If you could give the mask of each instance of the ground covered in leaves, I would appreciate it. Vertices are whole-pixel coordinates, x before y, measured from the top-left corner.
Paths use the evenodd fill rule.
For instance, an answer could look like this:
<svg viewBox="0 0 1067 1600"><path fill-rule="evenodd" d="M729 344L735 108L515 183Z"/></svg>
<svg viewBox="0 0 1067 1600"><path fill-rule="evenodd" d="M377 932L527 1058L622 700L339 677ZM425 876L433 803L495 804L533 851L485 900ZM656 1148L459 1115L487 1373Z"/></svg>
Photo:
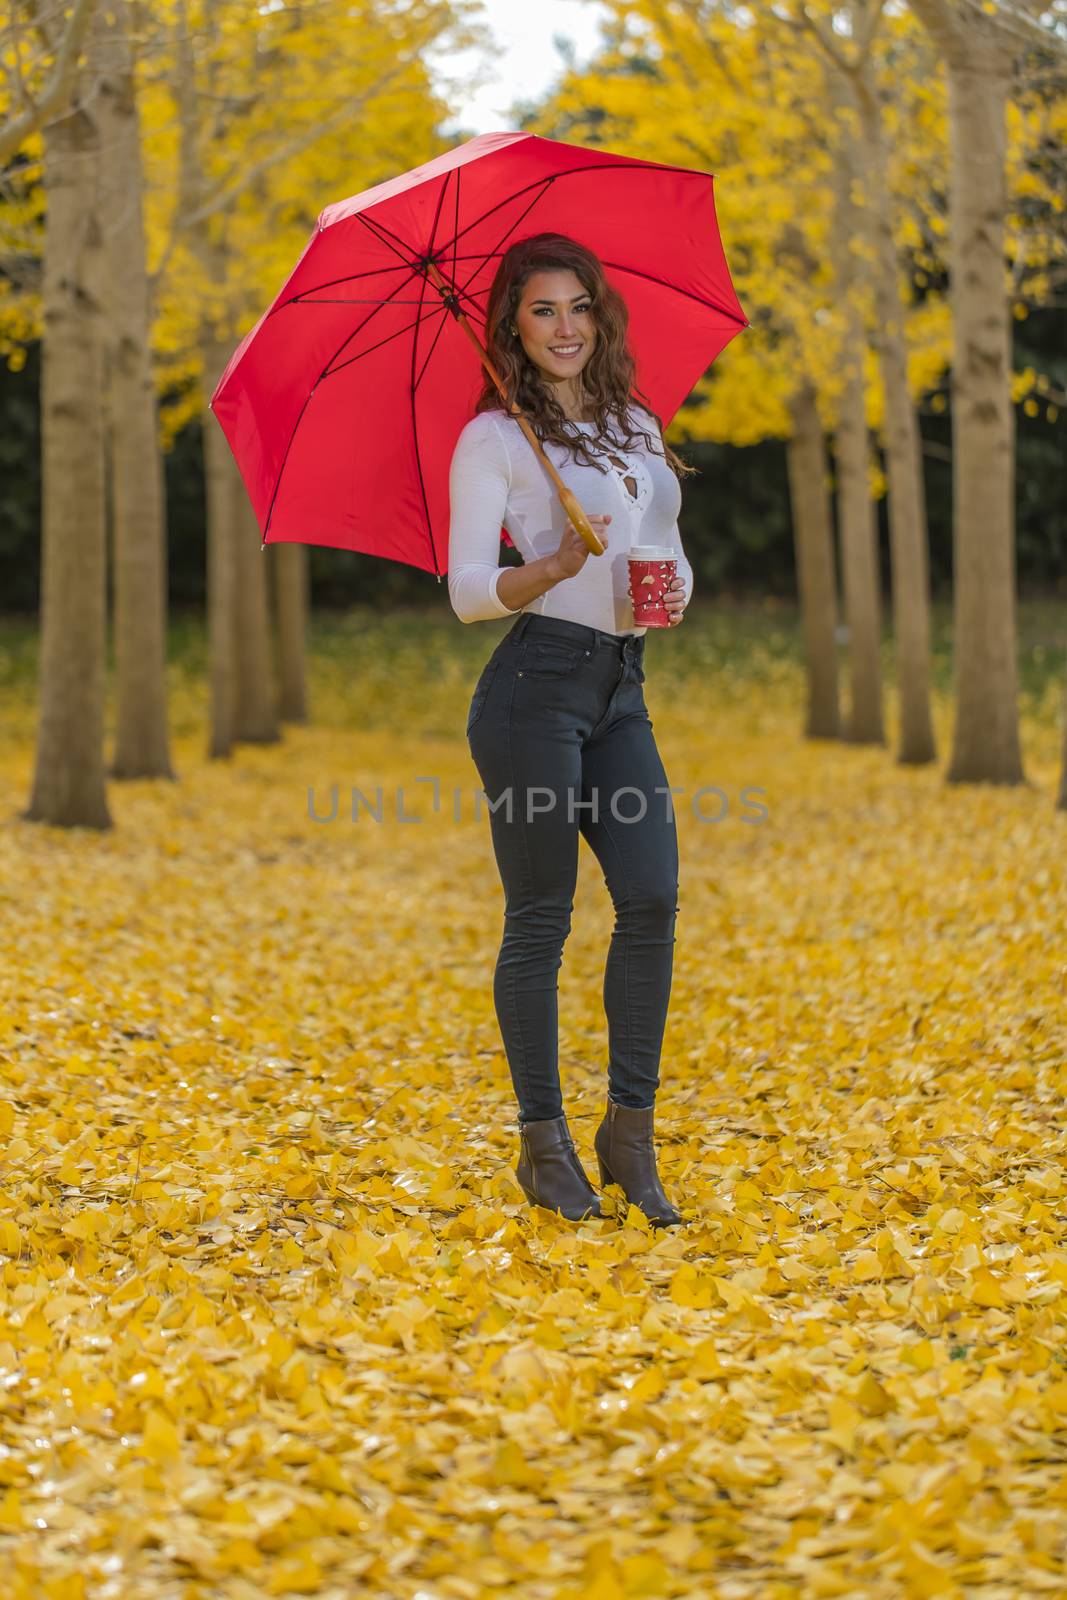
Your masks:
<svg viewBox="0 0 1067 1600"><path fill-rule="evenodd" d="M804 742L796 655L757 635L735 643L695 611L677 635L649 640L646 697L678 803L682 874L675 975L657 1118L662 1175L686 1225L655 1235L636 1211L574 1226L528 1208L515 1180L515 1109L490 994L503 902L462 726L471 688L497 630L399 620L367 646L368 618L323 634L313 668L314 725L218 764L204 759L203 691L195 666L173 666L178 783L112 785L113 833L49 830L17 820L32 769L32 699L18 691L0 778L0 1552L4 1600L158 1600L275 1595L471 1600L501 1592L530 1600L1063 1595L1067 1546L1067 1169L1063 1118L1067 1039L1067 819L1054 812L1059 672L1026 705L1027 788L946 787L950 708L938 700L939 768L901 770L888 750ZM561 1068L572 1129L591 1176L607 1055L600 986L612 915L602 876L586 846L561 981ZM382 786L383 821L349 816L350 790ZM766 820L746 822L743 789L759 789Z"/></svg>

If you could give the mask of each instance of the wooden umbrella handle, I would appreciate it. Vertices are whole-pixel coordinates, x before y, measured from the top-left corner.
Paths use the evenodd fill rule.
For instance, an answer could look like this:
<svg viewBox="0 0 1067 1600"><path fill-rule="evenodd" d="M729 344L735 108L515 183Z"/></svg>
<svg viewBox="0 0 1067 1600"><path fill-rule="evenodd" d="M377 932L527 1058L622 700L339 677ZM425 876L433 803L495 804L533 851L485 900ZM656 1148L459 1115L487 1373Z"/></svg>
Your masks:
<svg viewBox="0 0 1067 1600"><path fill-rule="evenodd" d="M607 548L589 522L575 495L564 483L553 463L549 460L529 421L521 411L509 401L503 382L490 358L460 307L455 292L441 274L433 260L425 263L428 276L441 293L446 305L473 345L482 364L490 375L508 411L515 419L555 485L558 497L568 517L592 554L601 556Z"/></svg>
<svg viewBox="0 0 1067 1600"><path fill-rule="evenodd" d="M568 517L583 539L591 553L597 555L603 554L606 548L591 525L572 490L565 485L555 467L546 455L527 418L515 408L511 408L511 412L554 482L558 497ZM487 355L484 362L506 403L507 397Z"/></svg>

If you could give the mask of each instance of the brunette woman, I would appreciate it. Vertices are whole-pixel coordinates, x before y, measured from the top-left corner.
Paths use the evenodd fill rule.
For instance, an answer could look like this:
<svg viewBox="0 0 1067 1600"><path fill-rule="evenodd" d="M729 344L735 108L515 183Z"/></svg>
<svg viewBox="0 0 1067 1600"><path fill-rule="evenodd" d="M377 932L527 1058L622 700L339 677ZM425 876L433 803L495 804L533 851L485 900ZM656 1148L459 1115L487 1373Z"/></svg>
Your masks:
<svg viewBox="0 0 1067 1600"><path fill-rule="evenodd" d="M581 834L599 860L616 914L602 987L608 1026L607 1101L594 1141L602 1185L615 1182L656 1226L682 1220L659 1182L653 1139L654 1104L671 986L678 888L678 850L671 794L644 700L644 627L635 625L628 585L627 552L632 543L669 545L676 551L678 577L667 601L672 626L681 622L694 579L679 536L680 477L692 472L664 442L660 420L638 397L625 302L591 251L563 234L541 234L515 242L504 252L487 301L485 342L513 404L522 411L608 549L594 557L564 512L553 484L489 377L455 448L450 474L449 595L454 611L466 623L518 614L483 669L470 702L466 733L489 808L493 847L505 894L504 930L494 975L494 1001L518 1105L520 1147L516 1174L528 1199L574 1220L603 1213L574 1147L564 1112L558 1066L558 973L570 927ZM521 566L499 566L502 525L523 557Z"/></svg>

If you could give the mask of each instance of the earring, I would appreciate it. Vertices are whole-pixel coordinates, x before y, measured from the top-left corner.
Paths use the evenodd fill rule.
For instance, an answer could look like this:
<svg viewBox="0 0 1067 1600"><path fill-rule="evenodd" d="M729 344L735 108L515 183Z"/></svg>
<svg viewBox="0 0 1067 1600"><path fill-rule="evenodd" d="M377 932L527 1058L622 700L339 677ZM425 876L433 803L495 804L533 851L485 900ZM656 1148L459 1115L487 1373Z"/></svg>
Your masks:
<svg viewBox="0 0 1067 1600"><path fill-rule="evenodd" d="M517 328L513 325L510 330L511 334L517 337Z"/></svg>

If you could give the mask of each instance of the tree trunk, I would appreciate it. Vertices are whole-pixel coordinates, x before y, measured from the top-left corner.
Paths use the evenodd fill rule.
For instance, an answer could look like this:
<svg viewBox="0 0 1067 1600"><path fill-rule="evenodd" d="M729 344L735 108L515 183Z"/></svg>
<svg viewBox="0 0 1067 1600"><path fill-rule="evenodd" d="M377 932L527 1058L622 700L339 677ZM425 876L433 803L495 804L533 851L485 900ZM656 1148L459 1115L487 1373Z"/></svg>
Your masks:
<svg viewBox="0 0 1067 1600"><path fill-rule="evenodd" d="M25 819L67 826L110 828L103 757L106 629L106 534L102 413L102 310L99 299L103 250L99 206L99 137L91 117L81 109L43 128L46 213L43 270L43 326L41 393L42 471L42 555L40 709L34 780Z"/></svg>
<svg viewBox="0 0 1067 1600"><path fill-rule="evenodd" d="M235 707L234 738L243 742L270 743L280 739L272 661L266 563L268 551L262 547L259 527L239 472L233 464L230 480L233 503L231 524L235 541L236 605L234 620L236 702Z"/></svg>
<svg viewBox="0 0 1067 1600"><path fill-rule="evenodd" d="M838 486L838 508L845 617L847 622L850 702L843 738L852 743L884 743L880 649L880 601L876 549L876 524L869 482L868 434L862 411L863 382L854 375L847 381L835 443Z"/></svg>
<svg viewBox="0 0 1067 1600"><path fill-rule="evenodd" d="M267 547L274 571L280 683L278 714L281 721L302 724L308 721L306 674L306 644L309 607L309 568L307 547L298 544L280 543Z"/></svg>
<svg viewBox="0 0 1067 1600"><path fill-rule="evenodd" d="M233 349L233 330L222 312L213 317L205 313L198 330L202 393L201 429L205 492L207 567L206 575L209 696L208 758L221 760L232 754L236 707L236 656L234 628L237 600L236 540L232 524L234 504L232 480L237 470L227 442L207 403ZM185 215L194 214L203 197L204 167L200 149L200 104L193 39L185 0L178 0L175 13L175 92L179 110L178 203ZM191 229L189 246L199 259L208 283L225 284L225 257L221 222L214 230L210 220Z"/></svg>
<svg viewBox="0 0 1067 1600"><path fill-rule="evenodd" d="M230 448L208 402L238 340L225 315L217 313L214 321L206 316L200 331L203 394L202 433L206 494L209 675L211 690L210 758L228 757L236 740L272 742L279 737L270 665L269 622L260 535ZM192 33L184 0L178 0L175 39L175 70L180 110L179 191L181 205L194 214L203 201L204 167L200 154L199 93ZM187 239L209 282L224 287L227 283L226 217L207 215L192 226Z"/></svg>
<svg viewBox="0 0 1067 1600"><path fill-rule="evenodd" d="M1004 283L1005 133L1011 63L1003 53L972 52L962 36L948 60L951 151L950 265L954 337L952 394L957 715L948 781L1020 782L1023 778L1017 703L1018 692L1014 503L1015 440L1010 384L1012 365L1010 316Z"/></svg>
<svg viewBox="0 0 1067 1600"><path fill-rule="evenodd" d="M864 364L866 341L860 307L860 281L853 247L860 225L851 190L854 174L851 138L842 124L839 129L834 216L834 254L843 327L841 358L843 383L835 439L838 491L838 514L848 646L851 700L844 738L853 743L884 743L880 646L880 591L877 555L877 529L870 487L870 448L867 424ZM845 96L841 86L831 79L831 100L840 109Z"/></svg>
<svg viewBox="0 0 1067 1600"><path fill-rule="evenodd" d="M840 734L836 649L837 603L833 531L824 436L812 386L806 382L797 389L791 402L792 432L786 448L798 587L807 669L808 699L805 732L807 738L838 738Z"/></svg>
<svg viewBox="0 0 1067 1600"><path fill-rule="evenodd" d="M237 601L236 534L232 523L235 504L234 479L239 478L230 448L215 418L205 403L201 420L207 527L207 606L210 700L209 756L214 759L230 756L234 739L236 703L236 651L234 625ZM206 332L201 339L205 394L209 396L231 353L228 345L216 344Z"/></svg>
<svg viewBox="0 0 1067 1600"><path fill-rule="evenodd" d="M109 432L113 518L114 629L116 673L116 746L111 772L117 778L174 777L168 746L166 679L166 626L167 604L165 508L162 459L159 445L157 399L150 353L151 312L143 218L143 166L131 44L132 18L128 5L101 17L101 83L96 112L101 138L103 196L100 213L105 231L104 293L109 379Z"/></svg>
<svg viewBox="0 0 1067 1600"><path fill-rule="evenodd" d="M918 0L913 7L940 46L947 67L950 132L950 288L954 340L952 382L955 601L954 646L957 712L948 782L1025 782L1019 736L1014 504L1015 430L1010 388L1012 365L1011 319L1005 283L1004 253L1006 114L1014 57L1023 48L1008 23L993 10L967 9L964 15L943 0Z"/></svg>
<svg viewBox="0 0 1067 1600"><path fill-rule="evenodd" d="M888 160L879 104L869 62L863 64L856 80L863 136L862 147L867 222L873 249L873 270L877 313L876 336L885 396L885 428L893 615L897 644L900 723L898 762L917 765L935 760L936 748L930 706L930 624L928 534L920 433L908 383L904 312L892 218L892 199L888 177Z"/></svg>

